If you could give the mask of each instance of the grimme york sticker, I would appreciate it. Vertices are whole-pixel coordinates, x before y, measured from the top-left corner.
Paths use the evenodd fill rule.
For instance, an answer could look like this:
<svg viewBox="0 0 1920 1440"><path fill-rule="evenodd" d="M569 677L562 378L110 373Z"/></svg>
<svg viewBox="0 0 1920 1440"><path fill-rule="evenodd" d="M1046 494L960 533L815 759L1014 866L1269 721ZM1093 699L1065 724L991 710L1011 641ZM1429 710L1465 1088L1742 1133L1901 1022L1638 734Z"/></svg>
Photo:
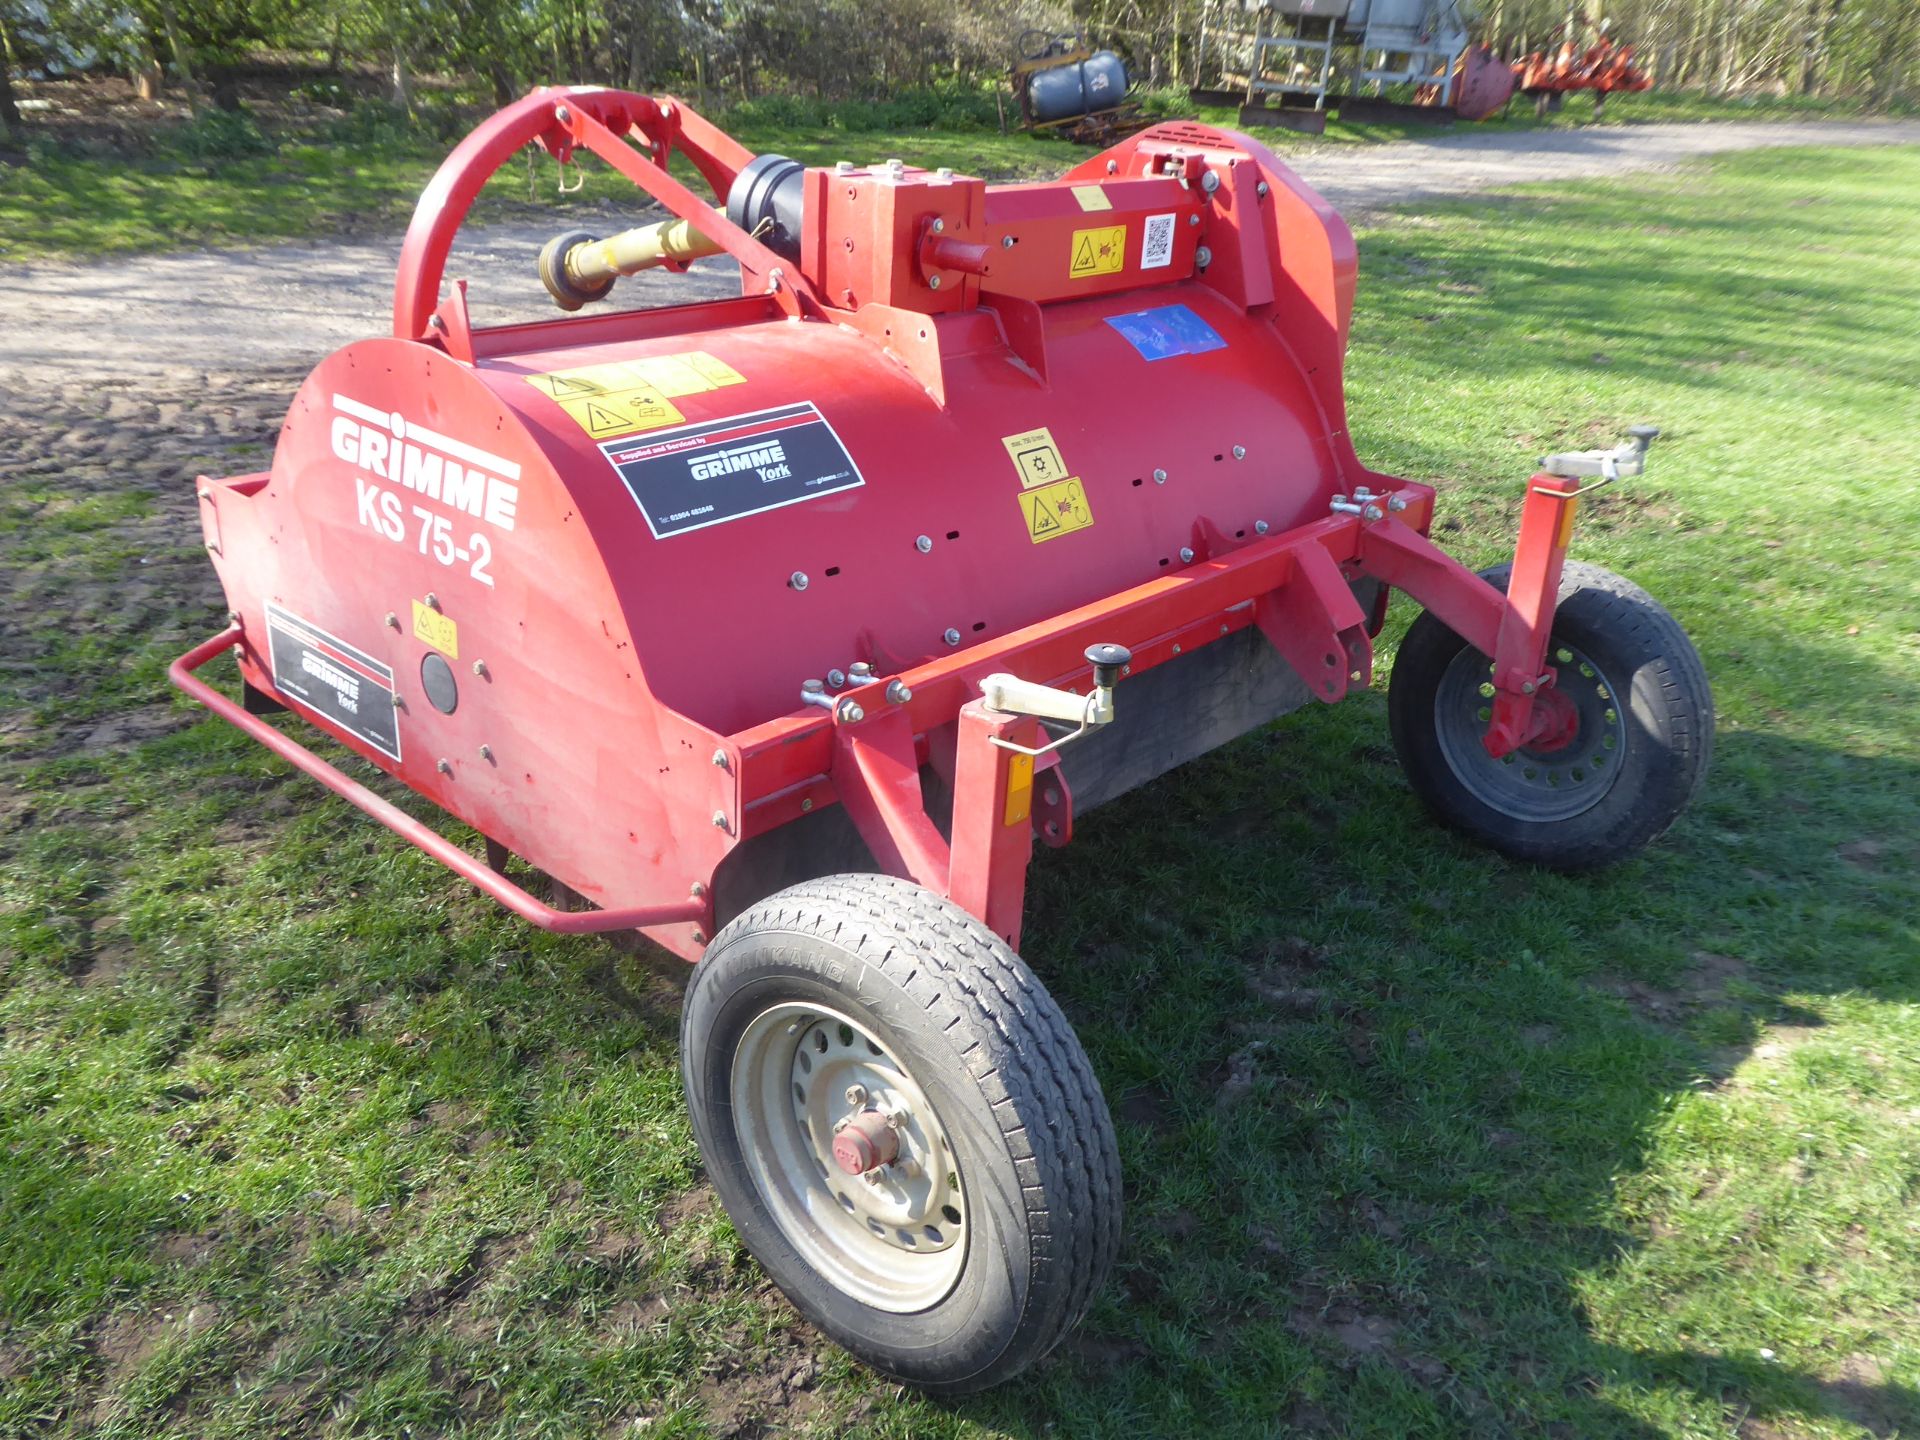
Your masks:
<svg viewBox="0 0 1920 1440"><path fill-rule="evenodd" d="M811 402L803 402L603 443L599 447L625 483L657 540L863 485L863 477L834 430Z"/></svg>
<svg viewBox="0 0 1920 1440"><path fill-rule="evenodd" d="M297 701L397 762L401 757L391 668L291 613L270 604L266 607L270 662L275 690Z"/></svg>

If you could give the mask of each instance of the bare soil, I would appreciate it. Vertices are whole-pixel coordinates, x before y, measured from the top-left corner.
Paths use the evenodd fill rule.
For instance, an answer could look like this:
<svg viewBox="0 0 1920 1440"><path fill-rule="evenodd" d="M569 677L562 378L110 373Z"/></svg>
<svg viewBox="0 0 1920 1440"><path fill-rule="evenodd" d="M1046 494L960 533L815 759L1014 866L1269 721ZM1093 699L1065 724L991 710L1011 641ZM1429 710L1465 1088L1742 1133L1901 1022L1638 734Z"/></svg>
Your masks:
<svg viewBox="0 0 1920 1440"><path fill-rule="evenodd" d="M320 240L243 250L192 251L125 257L85 266L53 262L11 266L0 272L0 415L31 409L42 386L101 377L163 382L162 391L189 395L211 375L250 374L268 366L310 365L340 344L388 330L398 235ZM1292 157L1294 169L1356 221L1388 205L1475 194L1489 187L1667 169L1704 154L1770 146L1920 144L1920 121L1617 125L1565 131L1451 133L1372 147L1331 146ZM464 232L446 274L469 279L476 323L528 320L554 315L534 275L537 252L562 221L517 219ZM734 293L732 262L702 261L684 276L657 274L622 283L621 303L640 307ZM609 228L639 222L647 212L640 208L598 216ZM580 212L569 211L565 224L581 223Z"/></svg>

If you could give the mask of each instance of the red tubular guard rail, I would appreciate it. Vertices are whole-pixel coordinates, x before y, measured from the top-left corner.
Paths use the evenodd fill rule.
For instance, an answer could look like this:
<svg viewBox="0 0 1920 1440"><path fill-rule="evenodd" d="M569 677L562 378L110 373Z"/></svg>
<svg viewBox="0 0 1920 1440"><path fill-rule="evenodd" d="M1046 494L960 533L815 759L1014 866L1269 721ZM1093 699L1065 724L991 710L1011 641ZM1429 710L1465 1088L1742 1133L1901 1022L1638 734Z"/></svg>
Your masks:
<svg viewBox="0 0 1920 1440"><path fill-rule="evenodd" d="M599 933L706 920L705 905L699 900L617 910L560 911L544 903L477 859L206 684L194 673L213 658L237 646L244 632L236 625L207 640L171 663L168 674L174 686L438 861L525 920L542 929L561 934Z"/></svg>

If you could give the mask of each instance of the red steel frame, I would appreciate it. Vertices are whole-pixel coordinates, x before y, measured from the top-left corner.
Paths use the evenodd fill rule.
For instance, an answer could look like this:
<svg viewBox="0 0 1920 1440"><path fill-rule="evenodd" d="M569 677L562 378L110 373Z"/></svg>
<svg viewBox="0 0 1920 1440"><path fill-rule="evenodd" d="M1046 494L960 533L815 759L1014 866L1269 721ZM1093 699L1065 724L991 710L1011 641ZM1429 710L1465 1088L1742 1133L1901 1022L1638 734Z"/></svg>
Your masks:
<svg viewBox="0 0 1920 1440"><path fill-rule="evenodd" d="M1504 595L1427 540L1434 490L1401 479L1340 512L1270 536L1219 543L1203 561L901 672L910 700L866 706L862 717L808 708L712 740L736 787L735 802L714 817L740 841L771 830L825 803L842 803L881 866L955 900L1016 946L1035 831L1056 845L1071 835L1071 801L1057 768L995 743L1038 744L1038 722L989 710L978 696L981 677L998 670L1085 692L1091 680L1083 649L1096 641L1128 645L1134 674L1255 625L1326 704L1371 678L1372 646L1350 584L1371 577L1408 593L1493 661L1493 719L1484 743L1496 757L1528 744L1551 745L1565 721L1546 654L1576 503L1576 482L1540 473L1529 480L1509 588ZM670 148L680 148L720 191L747 153L679 104L603 90L536 92L486 123L460 147L427 192L404 246L396 288L395 334L472 352L460 292L435 305L448 248L464 212L491 171L521 146L536 140L561 157L584 144L696 225L740 261L749 291L762 285L784 309L821 306L804 276L784 273L777 257L664 172ZM694 954L713 932L711 874L682 901L633 908L557 911L506 879L495 859L481 862L206 684L194 672L246 638L240 622L174 661L172 683L533 924L560 933L693 926ZM930 821L921 791L921 765L949 766L954 799L950 841ZM624 142L631 131L649 147L650 159Z"/></svg>

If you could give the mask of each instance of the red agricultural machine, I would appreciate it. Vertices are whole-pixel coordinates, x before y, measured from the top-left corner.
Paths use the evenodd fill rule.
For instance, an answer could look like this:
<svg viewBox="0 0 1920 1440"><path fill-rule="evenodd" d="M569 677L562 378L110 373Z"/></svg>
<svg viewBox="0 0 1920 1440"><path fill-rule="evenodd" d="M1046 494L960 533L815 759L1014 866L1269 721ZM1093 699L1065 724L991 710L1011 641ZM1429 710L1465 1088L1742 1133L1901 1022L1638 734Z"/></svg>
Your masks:
<svg viewBox="0 0 1920 1440"><path fill-rule="evenodd" d="M1633 46L1617 46L1604 35L1584 49L1578 49L1570 40L1553 53L1533 52L1512 66L1517 88L1535 101L1537 112L1543 115L1550 109L1558 109L1566 93L1577 90L1591 90L1595 97L1595 113L1599 114L1608 95L1617 91L1643 91L1651 88L1652 79L1633 64Z"/></svg>
<svg viewBox="0 0 1920 1440"><path fill-rule="evenodd" d="M174 663L176 685L535 925L566 933L640 930L695 965L682 1018L684 1088L711 1180L748 1247L809 1319L874 1366L934 1391L985 1387L1044 1355L1086 1310L1120 1242L1120 1162L1101 1090L1066 1020L1016 952L1033 847L1067 845L1086 811L1302 704L1336 702L1368 683L1390 589L1427 607L1398 650L1387 709L1412 788L1440 819L1520 861L1577 870L1636 852L1680 814L1708 765L1713 709L1699 658L1672 618L1628 581L1565 559L1582 495L1642 467L1649 431L1611 450L1552 456L1527 480L1513 564L1475 575L1428 540L1435 490L1366 468L1349 442L1341 374L1357 265L1348 227L1268 151L1243 135L1178 123L1136 134L1049 183L1001 185L900 164L814 168L748 151L679 102L599 89L546 89L498 113L460 144L425 191L400 257L392 329L324 359L293 398L269 471L197 482L204 541L230 601L230 625ZM564 162L591 151L671 212L615 237L561 236L541 256L541 278L570 315L527 325L476 326L462 284L442 285L450 241L488 176L532 142ZM422 824L263 717L283 708L480 833L484 859ZM597 307L625 275L710 254L738 263L739 297L628 311ZM590 904L555 909L509 876L513 855ZM228 651L239 663L239 702L196 673ZM712 197L677 180L668 161L685 160Z"/></svg>

